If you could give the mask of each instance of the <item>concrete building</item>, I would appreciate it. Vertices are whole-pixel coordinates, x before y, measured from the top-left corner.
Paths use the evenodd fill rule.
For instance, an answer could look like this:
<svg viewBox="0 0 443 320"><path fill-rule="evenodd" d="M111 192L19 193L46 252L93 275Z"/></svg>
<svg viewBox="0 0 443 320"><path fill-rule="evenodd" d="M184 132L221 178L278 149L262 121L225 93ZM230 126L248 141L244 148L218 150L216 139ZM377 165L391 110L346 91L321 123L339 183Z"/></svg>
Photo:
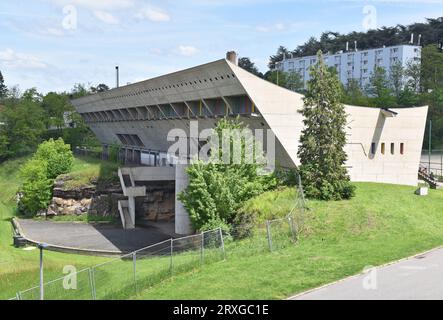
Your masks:
<svg viewBox="0 0 443 320"><path fill-rule="evenodd" d="M380 67L384 68L389 76L390 71L392 66L396 64L401 64L405 69L408 62L420 63L421 59L421 47L412 45L401 45L365 50L356 50L324 55L325 61L329 67L333 67L337 70L339 78L345 86L351 78L358 81L360 87L364 88L368 85L370 76L374 71L376 67ZM277 69L286 72L295 72L299 73L305 85L310 78L309 72L309 68L317 62L317 56L307 56L296 58L286 58L277 64Z"/></svg>
<svg viewBox="0 0 443 320"><path fill-rule="evenodd" d="M275 153L276 163L284 167L295 167L300 163L297 154L299 139L303 126L302 117L299 111L303 105L303 96L256 77L236 65L236 58L224 59L137 83L84 97L73 101L74 106L102 143L106 146L117 143L121 145L121 156L133 165L118 170L127 200L119 204L123 225L129 228L134 227L136 219L147 214L136 207L137 198L147 196L154 185L165 181L172 184L175 194L175 233L184 234L192 232L186 211L176 195L188 185L184 165L174 165L173 156L167 152L172 142L167 139L170 130L178 128L190 132L190 121L197 121L200 129L213 128L221 117L239 117L253 129L270 129L275 136ZM345 106L348 115L346 151L349 157L346 165L352 180L410 185L416 185L428 107L384 109L350 106ZM198 141L198 137L189 132L189 141Z"/></svg>

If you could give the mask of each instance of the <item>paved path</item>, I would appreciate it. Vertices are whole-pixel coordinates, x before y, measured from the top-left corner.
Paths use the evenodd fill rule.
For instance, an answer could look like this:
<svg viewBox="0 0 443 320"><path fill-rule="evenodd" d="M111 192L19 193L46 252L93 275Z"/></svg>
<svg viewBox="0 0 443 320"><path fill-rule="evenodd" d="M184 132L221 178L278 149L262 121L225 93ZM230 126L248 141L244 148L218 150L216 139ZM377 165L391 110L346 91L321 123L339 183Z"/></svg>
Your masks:
<svg viewBox="0 0 443 320"><path fill-rule="evenodd" d="M26 237L35 241L59 246L100 251L130 252L170 238L171 237L157 228L152 227L140 228L129 230L123 230L120 226L116 226L108 224L93 224L66 222L37 221L29 219L19 219L20 224Z"/></svg>
<svg viewBox="0 0 443 320"><path fill-rule="evenodd" d="M355 300L369 300L380 299L384 300L397 299L405 300L408 299L443 299L443 248L442 248L405 260L389 265L375 269L375 274L375 278L371 277L374 273L368 272L368 273L349 278L337 283L291 298L294 300L340 300L344 299ZM375 283L377 289L371 289ZM371 282L374 278L377 280Z"/></svg>

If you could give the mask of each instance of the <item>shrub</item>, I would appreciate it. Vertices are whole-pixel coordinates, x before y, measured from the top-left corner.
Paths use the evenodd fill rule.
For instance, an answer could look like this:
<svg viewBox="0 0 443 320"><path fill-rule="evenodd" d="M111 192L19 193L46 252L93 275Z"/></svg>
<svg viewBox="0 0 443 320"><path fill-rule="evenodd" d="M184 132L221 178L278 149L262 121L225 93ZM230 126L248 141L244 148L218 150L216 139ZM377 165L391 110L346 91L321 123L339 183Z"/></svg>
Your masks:
<svg viewBox="0 0 443 320"><path fill-rule="evenodd" d="M234 163L231 158L230 164L221 164L214 160L215 157L222 156L222 146L218 151L211 149L211 161L206 162L200 161L194 162L187 170L189 178L189 184L185 191L179 194L179 198L189 213L192 224L195 229L201 231L212 229L220 226L225 229L229 229L235 218L237 211L245 201L255 196L260 194L276 185L276 180L273 175L261 175L260 172L262 165L255 163L247 163L243 160L239 163ZM224 119L218 123L215 130L216 136L221 137L221 130L225 135L225 130L241 129L244 125L237 120L233 121ZM231 150L234 143L241 143L244 149L245 141L237 141L231 140Z"/></svg>
<svg viewBox="0 0 443 320"><path fill-rule="evenodd" d="M47 208L50 202L52 195L52 187L53 181L47 177L47 162L39 159L31 159L23 166L20 173L22 178L24 181L21 190L22 196L20 202L20 209L26 214L36 214L39 210Z"/></svg>
<svg viewBox="0 0 443 320"><path fill-rule="evenodd" d="M34 159L42 160L47 162L47 177L50 179L55 179L58 175L68 173L72 167L74 159L72 152L69 145L64 143L63 139L60 138L56 140L51 139L40 144L35 154L34 155Z"/></svg>

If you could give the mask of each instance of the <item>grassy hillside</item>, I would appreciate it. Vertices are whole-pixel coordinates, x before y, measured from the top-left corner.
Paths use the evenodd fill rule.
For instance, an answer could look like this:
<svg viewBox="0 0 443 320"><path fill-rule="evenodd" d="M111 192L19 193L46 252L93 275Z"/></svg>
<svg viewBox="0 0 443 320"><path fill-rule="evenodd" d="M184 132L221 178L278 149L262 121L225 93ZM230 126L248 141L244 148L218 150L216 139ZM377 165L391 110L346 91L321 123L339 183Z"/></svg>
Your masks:
<svg viewBox="0 0 443 320"><path fill-rule="evenodd" d="M20 180L18 175L19 167L27 160L24 158L5 162L0 165L0 299L8 299L14 297L17 290L22 290L37 285L38 281L39 256L37 250L28 251L14 248L12 244L12 231L10 221L15 213L15 207L14 196L20 184ZM105 261L108 259L86 256L74 255L51 252L45 252L45 279L50 280L58 277L62 274L64 265L74 265L79 270L82 268ZM99 174L102 169L98 161L90 159L86 160L76 159L74 166L74 172L78 172L83 170L87 171L92 175Z"/></svg>
<svg viewBox="0 0 443 320"><path fill-rule="evenodd" d="M358 188L356 197L349 201L328 202L314 201L309 202L310 210L307 214L305 225L305 232L296 246L271 253L253 254L247 255L239 243L228 252L228 258L225 262L204 266L203 270L189 275L178 276L144 292L139 299L278 299L361 272L365 266L375 266L420 252L443 244L443 191L430 190L430 196L422 197L414 195L415 187L376 184L370 183L356 183ZM280 215L291 209L294 193L289 189L265 194L249 202L245 207L266 216L271 212Z"/></svg>
<svg viewBox="0 0 443 320"><path fill-rule="evenodd" d="M417 253L443 244L443 191L431 190L429 197L414 196L415 187L362 183L357 183L357 196L349 201L327 202L309 201L310 208L305 218L305 230L298 244L272 253L256 249L249 241L226 243L227 261L205 265L200 270L176 276L142 292L133 299L279 299L362 271L365 266L378 265ZM26 159L20 159L0 164L0 300L13 297L16 291L36 285L38 281L38 252L13 248L12 243L10 220L14 214L14 195L19 185L18 168ZM285 215L292 207L295 200L295 191L290 188L266 193L248 202L242 210L256 213L262 220ZM65 265L74 265L79 269L108 260L103 258L45 252L45 276L48 281L60 276ZM81 184L96 176L114 170L104 168L99 161L75 159L74 171L75 182Z"/></svg>

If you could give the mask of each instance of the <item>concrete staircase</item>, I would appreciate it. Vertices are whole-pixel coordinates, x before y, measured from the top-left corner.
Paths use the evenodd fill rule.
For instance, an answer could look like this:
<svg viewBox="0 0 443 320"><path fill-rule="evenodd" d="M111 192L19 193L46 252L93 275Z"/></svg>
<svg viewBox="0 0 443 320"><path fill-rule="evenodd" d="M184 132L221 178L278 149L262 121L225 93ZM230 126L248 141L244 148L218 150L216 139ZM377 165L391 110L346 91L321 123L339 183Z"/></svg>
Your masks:
<svg viewBox="0 0 443 320"><path fill-rule="evenodd" d="M422 167L420 167L418 174L419 179L420 179L428 183L431 189L443 189L443 183L439 182L431 177L431 175L427 173L427 172L426 168Z"/></svg>

